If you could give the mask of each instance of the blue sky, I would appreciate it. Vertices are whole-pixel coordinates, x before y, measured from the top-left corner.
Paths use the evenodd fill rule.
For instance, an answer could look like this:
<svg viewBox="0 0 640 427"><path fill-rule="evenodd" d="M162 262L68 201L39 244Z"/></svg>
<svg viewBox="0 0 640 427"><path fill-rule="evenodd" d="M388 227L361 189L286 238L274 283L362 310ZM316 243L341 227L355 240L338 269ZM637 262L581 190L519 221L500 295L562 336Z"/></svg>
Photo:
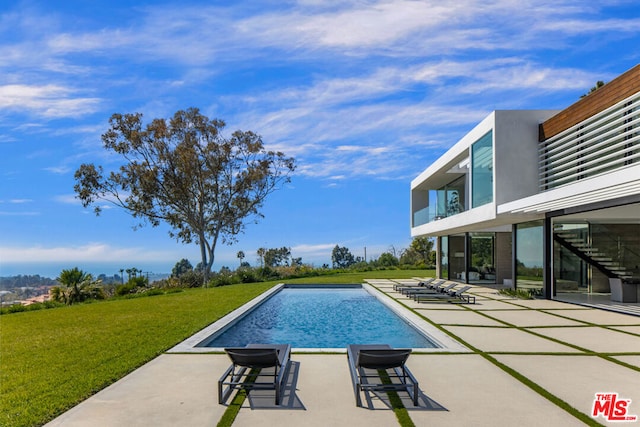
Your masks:
<svg viewBox="0 0 640 427"><path fill-rule="evenodd" d="M90 272L112 274L131 266L155 273L169 272L180 258L189 258L194 265L199 261L198 247L172 241L165 227L134 229L135 221L120 209L106 209L99 218L73 198L74 170L87 161L115 168L114 158L106 155L100 140L112 113L142 112L146 119L171 116L175 111L195 106L208 116L226 120L228 130L251 130L261 135L267 147L297 158L298 168L290 184L272 195L263 209L266 218L248 228L235 245L218 247L214 268L238 265L237 252L243 250L249 263L257 264L256 248L286 246L306 263L329 263L331 250L337 243L359 256L377 257L392 246L398 249L409 246L409 186L411 180L490 112L497 109L561 109L571 105L599 80L608 81L640 62L640 11L635 0L589 1L585 0L389 1L144 1L17 1L0 0L0 275L39 274L54 277L63 269L76 266Z"/></svg>

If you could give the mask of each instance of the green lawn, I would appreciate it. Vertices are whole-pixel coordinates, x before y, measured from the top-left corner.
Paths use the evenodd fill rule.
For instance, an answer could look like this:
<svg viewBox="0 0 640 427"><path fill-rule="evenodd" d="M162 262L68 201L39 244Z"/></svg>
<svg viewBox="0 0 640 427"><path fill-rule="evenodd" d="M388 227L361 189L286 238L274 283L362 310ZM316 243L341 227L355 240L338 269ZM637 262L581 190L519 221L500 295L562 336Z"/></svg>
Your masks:
<svg viewBox="0 0 640 427"><path fill-rule="evenodd" d="M116 300L45 310L0 315L0 426L34 426L43 424L125 375L269 288L278 282L266 282L205 289L193 289L178 293L133 299ZM287 283L361 283L366 278L401 278L433 276L433 270L387 270L362 273L352 273L288 280Z"/></svg>

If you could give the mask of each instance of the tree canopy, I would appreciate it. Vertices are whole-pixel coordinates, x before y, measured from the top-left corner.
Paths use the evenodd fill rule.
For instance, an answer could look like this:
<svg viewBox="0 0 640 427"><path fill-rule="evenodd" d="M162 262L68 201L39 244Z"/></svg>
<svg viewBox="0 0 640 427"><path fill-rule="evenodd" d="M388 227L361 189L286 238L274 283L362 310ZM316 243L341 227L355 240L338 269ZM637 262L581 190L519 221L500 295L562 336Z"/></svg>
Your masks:
<svg viewBox="0 0 640 427"><path fill-rule="evenodd" d="M295 169L295 160L281 153L265 150L261 137L250 131L234 131L228 139L222 134L225 124L222 120L211 119L201 114L197 108L177 111L170 120L158 118L143 126L142 114L114 114L110 119L110 129L102 135L103 148L120 156L124 163L118 169L106 175L102 166L83 163L75 173L76 184L74 190L84 207L93 206L97 216L101 211L98 201L108 201L126 210L143 225L158 226L162 221L171 227L170 236L184 243L197 243L200 247L205 282L215 259L215 250L218 243L231 244L237 241L237 235L243 232L247 223L262 218L261 209L267 196L290 180L290 176Z"/></svg>
<svg viewBox="0 0 640 427"><path fill-rule="evenodd" d="M104 299L104 294L100 284L102 283L98 280L94 280L92 275L81 270L76 267L75 268L62 270L59 277L55 280L61 285L55 286L51 289L51 296L54 301L62 302L68 305L84 301L88 299Z"/></svg>
<svg viewBox="0 0 640 427"><path fill-rule="evenodd" d="M332 251L332 264L333 268L346 268L354 264L356 261L354 257L348 248L336 245Z"/></svg>
<svg viewBox="0 0 640 427"><path fill-rule="evenodd" d="M172 270L171 276L179 278L180 277L186 273L191 272L193 271L193 267L189 260L185 258L182 259L176 263Z"/></svg>
<svg viewBox="0 0 640 427"><path fill-rule="evenodd" d="M264 253L264 261L265 265L269 267L284 266L288 266L291 255L290 249L286 247L276 248L267 249Z"/></svg>

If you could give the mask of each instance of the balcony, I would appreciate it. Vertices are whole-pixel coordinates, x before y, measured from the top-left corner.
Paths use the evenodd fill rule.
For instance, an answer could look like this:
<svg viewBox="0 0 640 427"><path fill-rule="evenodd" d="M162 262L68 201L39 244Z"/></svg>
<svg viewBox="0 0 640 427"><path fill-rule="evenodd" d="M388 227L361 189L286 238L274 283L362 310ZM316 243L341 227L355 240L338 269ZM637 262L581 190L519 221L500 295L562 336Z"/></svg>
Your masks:
<svg viewBox="0 0 640 427"><path fill-rule="evenodd" d="M437 203L437 198L436 201L435 206L428 206L422 209L413 212L413 227L416 227L435 221L455 215L465 211L464 206L457 202L457 198L449 201L446 208Z"/></svg>

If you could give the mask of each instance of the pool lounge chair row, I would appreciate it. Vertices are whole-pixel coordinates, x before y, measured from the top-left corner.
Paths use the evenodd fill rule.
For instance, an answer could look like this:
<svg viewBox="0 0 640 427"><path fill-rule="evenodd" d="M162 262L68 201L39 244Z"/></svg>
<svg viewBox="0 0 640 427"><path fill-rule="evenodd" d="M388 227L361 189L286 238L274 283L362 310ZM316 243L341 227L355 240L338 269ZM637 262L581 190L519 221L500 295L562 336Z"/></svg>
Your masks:
<svg viewBox="0 0 640 427"><path fill-rule="evenodd" d="M421 282L417 285L412 286L396 287L396 291L412 299L417 302L438 301L443 301L459 303L475 304L475 296L464 294L472 286L464 286L458 289L454 289L460 283L454 282L448 282L445 280L432 280L425 282Z"/></svg>
<svg viewBox="0 0 640 427"><path fill-rule="evenodd" d="M430 278L419 281L418 283L412 284L411 285L406 283L395 283L392 288L396 291L400 291L400 289L405 288L418 288L427 286L427 285L435 280L435 278Z"/></svg>
<svg viewBox="0 0 640 427"><path fill-rule="evenodd" d="M275 404L280 405L290 363L291 346L287 344L270 345L250 344L245 347L226 348L225 351L233 363L218 381L218 399L220 404L224 404L234 389L243 389L249 391L253 389L275 389ZM357 406L362 407L361 392L380 391L406 391L411 398L414 406L418 406L419 389L418 382L405 364L412 349L396 349L384 344L374 344L372 345L348 345L347 350L347 358ZM264 382L263 377L270 380Z"/></svg>
<svg viewBox="0 0 640 427"><path fill-rule="evenodd" d="M435 282L424 287L411 289L401 289L400 293L407 296L418 293L445 293L457 285L459 283L451 282L447 282L444 280L442 280L437 283Z"/></svg>

